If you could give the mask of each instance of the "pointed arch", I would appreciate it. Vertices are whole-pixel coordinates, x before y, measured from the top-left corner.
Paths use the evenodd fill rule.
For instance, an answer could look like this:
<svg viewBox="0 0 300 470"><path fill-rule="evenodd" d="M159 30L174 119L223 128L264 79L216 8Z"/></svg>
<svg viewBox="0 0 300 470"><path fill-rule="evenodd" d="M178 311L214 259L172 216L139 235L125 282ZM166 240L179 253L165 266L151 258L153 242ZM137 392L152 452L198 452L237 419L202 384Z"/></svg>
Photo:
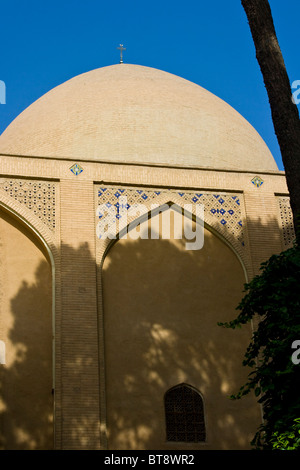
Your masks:
<svg viewBox="0 0 300 470"><path fill-rule="evenodd" d="M218 238L230 248L238 259L242 267L245 277L245 281L247 283L251 274L245 258L237 247L232 238L226 236L218 230L212 222L212 220L206 221L206 216L203 212L199 218L195 210L191 211L185 209L179 196L173 195L163 195L154 209L147 207L147 211L140 215L132 218L129 220L127 225L117 232L114 239L108 239L100 240L101 248L101 258L100 267L102 268L105 258L112 246L132 229L162 212L171 209L179 213L184 217L187 216L194 222L202 226Z"/></svg>
<svg viewBox="0 0 300 470"><path fill-rule="evenodd" d="M133 186L119 187L119 185L106 185L97 187L97 200L96 204L106 209L108 206L112 210L116 209L118 213L113 218L118 224L120 199L126 199L129 207L137 202L143 205L149 211L152 204L157 204L161 206L169 203L176 204L181 207L191 204L194 206L201 203L204 207L206 228L217 235L231 247L242 263L246 280L252 278L253 272L248 234L245 204L243 192L239 191L234 192L230 191L213 191L210 189L195 189L191 190L175 188L160 188ZM107 247L107 243L101 241L99 245L98 256L98 262L100 261Z"/></svg>
<svg viewBox="0 0 300 470"><path fill-rule="evenodd" d="M12 219L22 226L26 230L23 232L26 237L30 236L38 242L36 246L41 249L50 268L51 290L51 330L50 334L51 338L51 350L52 348L51 358L52 366L51 371L51 375L53 402L52 412L53 416L53 448L55 448L55 433L56 421L55 417L56 399L55 391L56 387L56 366L56 338L55 315L56 311L55 307L56 301L55 291L56 283L56 266L58 259L58 250L53 240L53 236L48 229L38 218L27 209L23 207L18 203L4 196L0 202L0 209ZM26 282L23 287L26 288Z"/></svg>
<svg viewBox="0 0 300 470"><path fill-rule="evenodd" d="M211 426L222 411L223 390L236 380L239 365L235 362L238 352L232 356L232 351L225 347L226 340L216 323L232 316L243 289L245 269L241 260L230 243L208 225L204 224L207 231L203 249L189 253L179 240L128 240L121 238L122 232L113 240L98 240L105 248L98 272L100 281L99 287L102 291L99 313L99 342L101 349L101 370L105 379L105 395L101 398L102 422L106 427L108 447L119 445L124 436L135 435L136 428L149 421L148 414L155 422L155 435L148 438L152 445L165 439L165 419L161 399L169 385L178 382L177 369L183 372L182 378L188 383L196 383L200 376L205 391L211 373L215 382L220 381L217 390L218 397L209 402L207 412L207 425ZM132 401L138 396L143 398L143 405L139 412L128 414ZM226 367L218 366L218 373L213 369L224 347L226 351ZM135 218L136 223L149 220L152 211ZM167 208L177 209L182 215L182 207L169 199ZM122 397L116 385L117 380L126 384ZM244 347L242 342L233 346L239 351ZM202 446L204 441L198 440L195 445ZM244 330L244 341L249 332ZM149 394L149 383L153 389ZM126 352L121 347L127 345ZM235 416L236 423L241 418Z"/></svg>
<svg viewBox="0 0 300 470"><path fill-rule="evenodd" d="M20 212L19 204L6 197L0 201L0 207L5 211L21 222L28 230L36 236L46 251L51 265L52 289L52 324L53 346L53 364L55 364L55 296L56 260L58 256L57 250L48 229L41 223L37 220L35 216L31 217L32 215L29 210L22 208L22 212ZM53 388L55 391L55 367L53 370Z"/></svg>

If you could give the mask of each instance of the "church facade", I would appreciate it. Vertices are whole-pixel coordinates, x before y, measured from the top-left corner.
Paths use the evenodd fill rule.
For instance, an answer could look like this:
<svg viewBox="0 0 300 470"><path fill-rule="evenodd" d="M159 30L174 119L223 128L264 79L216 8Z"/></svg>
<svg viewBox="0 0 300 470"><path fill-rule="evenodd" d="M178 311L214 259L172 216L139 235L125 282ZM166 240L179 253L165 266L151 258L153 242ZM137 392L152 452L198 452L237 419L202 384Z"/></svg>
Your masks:
<svg viewBox="0 0 300 470"><path fill-rule="evenodd" d="M0 445L2 449L204 449L247 449L261 420L261 410L254 397L232 402L229 398L244 382L249 372L242 365L243 356L251 336L253 325L234 331L221 328L217 323L235 319L245 283L258 273L261 262L291 245L294 236L286 180L260 136L244 118L227 104L203 88L179 77L151 68L127 64L119 64L98 69L78 76L53 89L20 114L0 136L0 250L0 336L1 346L0 383ZM200 226L203 244L188 250L187 218L195 235ZM115 232L113 237L108 236L107 227ZM182 227L181 236L174 232Z"/></svg>

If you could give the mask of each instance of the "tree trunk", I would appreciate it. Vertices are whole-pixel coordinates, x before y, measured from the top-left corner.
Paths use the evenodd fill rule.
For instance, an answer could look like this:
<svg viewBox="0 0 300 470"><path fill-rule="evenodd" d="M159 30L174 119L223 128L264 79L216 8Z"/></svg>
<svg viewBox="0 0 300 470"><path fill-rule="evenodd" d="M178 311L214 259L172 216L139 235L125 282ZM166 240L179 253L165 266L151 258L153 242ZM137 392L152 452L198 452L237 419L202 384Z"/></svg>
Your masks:
<svg viewBox="0 0 300 470"><path fill-rule="evenodd" d="M241 0L242 4L247 16L256 51L256 57L260 67L267 92L271 109L273 123L278 142L280 147L290 198L296 235L299 241L300 235L300 228L299 224L300 210L300 126L299 113L296 105L292 99L292 93L289 79L276 35L274 24L270 7L268 0Z"/></svg>

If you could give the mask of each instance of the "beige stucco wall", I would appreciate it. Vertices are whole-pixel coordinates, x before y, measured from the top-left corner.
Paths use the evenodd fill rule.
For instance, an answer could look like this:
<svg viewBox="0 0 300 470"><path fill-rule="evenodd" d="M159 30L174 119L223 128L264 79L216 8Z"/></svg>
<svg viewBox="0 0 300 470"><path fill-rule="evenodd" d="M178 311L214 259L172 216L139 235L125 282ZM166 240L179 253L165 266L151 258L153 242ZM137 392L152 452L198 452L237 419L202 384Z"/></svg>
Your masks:
<svg viewBox="0 0 300 470"><path fill-rule="evenodd" d="M242 357L250 332L223 330L215 325L217 321L232 319L241 294L243 282L258 273L261 262L290 245L293 239L292 221L286 182L264 142L250 124L228 105L201 87L162 71L136 65L120 64L83 74L52 90L22 113L0 137L0 204L5 210L1 224L1 295L0 340L7 343L7 363L0 366L3 394L1 403L3 448L49 448L52 444L52 408L54 419L54 445L55 449L166 448L162 396L169 387L184 381L199 389L204 396L207 427L207 443L200 448L246 448L259 418L258 408L246 400L236 405L226 398L243 382ZM151 204L204 204L206 230L204 249L187 253L177 240L120 241L111 247L109 240L99 239L96 231L99 220L96 210L102 203L115 207L121 194L127 195L129 204L145 203L148 212ZM261 178L261 184L253 185L253 178Z"/></svg>
<svg viewBox="0 0 300 470"><path fill-rule="evenodd" d="M188 251L185 247L185 240L130 240L119 240L108 252L103 267L104 324L107 397L108 449L186 449L190 448L215 449L246 449L260 421L261 416L259 407L253 398L238 402L231 402L228 396L238 390L246 376L240 360L250 339L251 331L249 327L245 327L238 338L235 332L217 326L217 321L225 321L235 317L235 309L241 297L245 275L240 262L231 249L216 236L205 229L203 246L202 250ZM204 399L207 441L200 444L171 443L166 441L163 395L169 388L181 383L187 383L200 391Z"/></svg>
<svg viewBox="0 0 300 470"><path fill-rule="evenodd" d="M1 448L8 449L53 449L53 412L52 377L53 373L52 364L52 289L51 268L47 254L38 239L19 221L5 211L1 210L0 215L0 249L1 253L0 272L1 296L1 321L0 326L1 340L5 342L6 350L6 363L0 366L1 387L0 398L0 436Z"/></svg>
<svg viewBox="0 0 300 470"><path fill-rule="evenodd" d="M230 231L229 223L223 226L217 216L207 212L206 223L223 241L208 234L207 238L220 254L220 261L228 252L228 262L235 263L238 282L232 281L236 293L246 276L249 280L258 270L261 262L287 246L282 237L283 226L291 221L288 208L285 215L279 208L278 198L289 199L283 172L259 172L216 171L198 168L189 169L172 167L99 163L90 161L71 161L67 159L36 158L2 155L0 159L0 202L33 227L47 246L51 254L54 280L53 305L55 333L55 396L55 449L104 449L121 441L120 435L114 434L112 444L110 427L111 417L110 391L112 378L108 375L108 390L106 386L106 373L111 370L106 364L105 347L107 343L103 322L107 317L102 295L102 264L108 245L96 237L96 213L98 188L128 188L133 193L140 188L150 193L158 189L163 192L154 201L162 205L170 200L180 205L178 192L201 193L209 194L208 202L216 195L225 195L226 200L236 193L240 200L241 232ZM197 358L189 369L167 379L163 386L167 387L184 380L192 382L204 395L208 428L208 443L216 444L215 426L208 421L215 418L214 409L206 400L219 398L228 406L223 422L218 421L220 446L231 446L236 428L230 417L234 403L227 400L226 382L220 370L205 383L195 376L202 359ZM25 257L27 269L18 271L17 282L10 286L6 275L3 280L4 290L15 289L10 295L15 296L24 280L29 284L28 292L33 292L33 286L39 287L41 283L34 278L39 261L47 259L41 253L41 246L23 241L8 254L12 259ZM117 275L125 276L121 264L115 263L112 273L113 284L108 288L114 295L119 286ZM224 335L233 335L229 346L238 347L240 332L216 328L225 345ZM155 399L155 410L164 433L163 414L160 387ZM28 238L30 232L24 233L23 225L14 228L16 235L7 235L8 240ZM108 259L118 253L122 246L121 242L113 247L106 258L104 274L109 272ZM200 266L185 263L185 252L180 264L201 277ZM163 325L153 313L152 322L173 331L169 314ZM30 429L32 418L16 409L15 415L24 417L25 429ZM143 249L143 255L147 260L144 269L155 267L155 260ZM224 270L225 260L222 266L224 290L229 289L229 271ZM72 163L79 163L84 171L75 176L70 170ZM243 408L238 426L243 425L247 406L245 402L237 405ZM169 257L179 249L163 242ZM250 180L259 175L264 183L259 187L254 186ZM49 292L44 298L48 306L46 310L51 315L51 296ZM214 299L221 312L222 300L213 289ZM0 325L10 329L9 334L13 333L13 325L1 321ZM170 307L174 299L166 281L165 287L170 299ZM51 331L48 321L38 329ZM138 438L137 445L143 445L146 433ZM6 374L9 369L8 364L1 366L1 373ZM233 385L241 383L233 370ZM27 184L31 188L25 201L24 189ZM155 340L156 331L149 329L151 341ZM45 189L46 200L39 196L40 188ZM133 255L132 263L137 260L135 250L131 250ZM243 446L238 436L234 445ZM242 234L244 243L243 247L238 237ZM19 406L14 398L10 406ZM197 348L193 338L192 353ZM200 251L194 259L202 258ZM208 388L211 383L215 385L214 390ZM241 356L234 367L239 367ZM136 324L136 318L132 317L132 324ZM153 306L158 301L154 295ZM249 434L254 429L250 423ZM126 292L121 291L127 301ZM133 270L130 275L135 281ZM152 281L149 274L149 288ZM35 184L41 186L33 190ZM218 358L224 355L215 353ZM238 297L234 294L232 302ZM214 344L219 343L216 336ZM186 290L185 297L190 297ZM232 309L232 304L225 308Z"/></svg>

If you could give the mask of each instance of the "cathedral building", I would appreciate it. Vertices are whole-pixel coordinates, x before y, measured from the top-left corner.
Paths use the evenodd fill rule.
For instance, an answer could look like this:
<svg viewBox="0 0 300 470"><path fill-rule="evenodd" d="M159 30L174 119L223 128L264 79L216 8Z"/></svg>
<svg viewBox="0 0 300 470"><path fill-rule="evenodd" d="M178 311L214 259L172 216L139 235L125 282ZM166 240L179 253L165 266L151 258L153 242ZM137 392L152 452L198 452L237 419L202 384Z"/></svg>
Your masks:
<svg viewBox="0 0 300 470"><path fill-rule="evenodd" d="M261 262L289 247L293 240L292 217L284 172L280 171L264 141L247 121L228 104L200 86L166 72L148 67L121 63L81 74L49 91L20 114L0 136L0 448L5 449L212 450L247 449L262 419L261 409L253 395L234 402L228 398L242 386L249 372L241 363L255 325L247 325L239 330L223 329L217 323L235 319L245 284L258 273Z"/></svg>

